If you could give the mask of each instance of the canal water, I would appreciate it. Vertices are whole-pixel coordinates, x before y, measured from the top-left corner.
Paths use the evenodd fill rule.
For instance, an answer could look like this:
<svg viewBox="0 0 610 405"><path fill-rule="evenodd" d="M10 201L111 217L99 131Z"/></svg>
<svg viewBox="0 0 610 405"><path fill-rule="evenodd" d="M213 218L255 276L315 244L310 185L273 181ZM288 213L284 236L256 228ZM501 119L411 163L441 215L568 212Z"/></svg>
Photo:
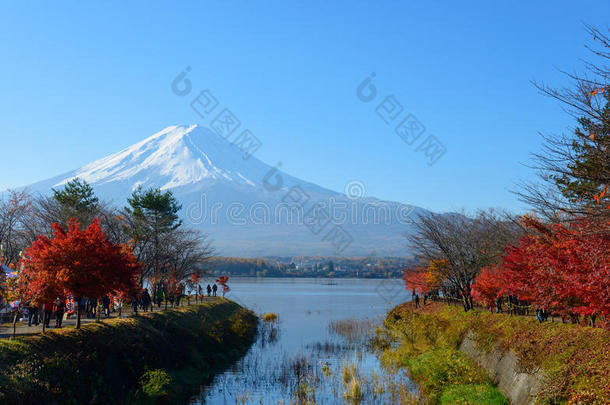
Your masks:
<svg viewBox="0 0 610 405"><path fill-rule="evenodd" d="M362 403L396 403L399 390L415 391L415 387L402 372L397 373L384 370L375 354L367 348L367 341L390 309L410 298L401 280L387 279L334 279L274 278L232 278L228 284L232 290L226 296L259 314L274 313L278 315L278 322L261 322L257 340L243 359L215 378L212 384L203 388L199 395L191 400L190 404L280 404L303 403L338 404L349 403L354 396L360 395Z"/></svg>

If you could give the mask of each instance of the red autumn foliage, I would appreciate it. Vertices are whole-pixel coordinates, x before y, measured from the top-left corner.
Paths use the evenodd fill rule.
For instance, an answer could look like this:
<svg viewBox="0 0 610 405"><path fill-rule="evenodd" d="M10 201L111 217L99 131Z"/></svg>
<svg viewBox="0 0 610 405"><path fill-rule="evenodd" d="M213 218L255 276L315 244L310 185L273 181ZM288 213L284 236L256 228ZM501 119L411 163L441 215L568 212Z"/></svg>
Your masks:
<svg viewBox="0 0 610 405"><path fill-rule="evenodd" d="M484 304L489 308L493 308L494 305L498 297L502 296L502 281L499 277L500 270L495 266L491 266L483 269L477 277L472 286L473 299Z"/></svg>
<svg viewBox="0 0 610 405"><path fill-rule="evenodd" d="M531 217L526 217L522 223L531 231L512 246L507 246L505 255L499 264L483 271L473 285L473 294L481 301L487 303L495 295L513 295L522 300L530 302L534 307L547 309L564 316L576 317L581 316L610 316L610 233L604 228L584 218L569 224L558 224L546 225Z"/></svg>
<svg viewBox="0 0 610 405"><path fill-rule="evenodd" d="M42 235L26 250L25 273L28 281L27 296L40 302L52 302L56 297L71 294L76 297L99 298L107 294L130 296L138 289L138 277L141 267L135 258L130 248L124 245L110 243L96 219L86 230L81 230L77 218L71 218L67 230L56 224L52 224L55 234L52 239Z"/></svg>
<svg viewBox="0 0 610 405"><path fill-rule="evenodd" d="M170 275L169 279L167 281L167 292L170 297L177 297L182 294L182 293L184 289L184 284L183 282L178 280L174 275Z"/></svg>

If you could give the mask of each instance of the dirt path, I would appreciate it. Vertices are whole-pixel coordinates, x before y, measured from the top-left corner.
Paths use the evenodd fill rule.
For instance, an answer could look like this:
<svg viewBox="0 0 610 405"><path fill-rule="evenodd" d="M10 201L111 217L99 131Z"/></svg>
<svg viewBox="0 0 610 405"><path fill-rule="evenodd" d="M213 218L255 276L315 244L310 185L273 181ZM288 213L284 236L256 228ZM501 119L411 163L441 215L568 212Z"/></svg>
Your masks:
<svg viewBox="0 0 610 405"><path fill-rule="evenodd" d="M26 320L17 322L16 332L16 336L23 336L37 334L42 332L42 322L37 327L36 325L28 326L27 318L24 319ZM0 339L13 337L13 327L12 323L0 324ZM67 319L62 322L62 328L74 328L76 325L76 318L75 316L70 319ZM121 318L131 317L133 314L132 309L123 307ZM81 324L84 325L97 321L96 320L83 317L81 319ZM102 322L106 319L118 318L118 311L114 311L108 318L103 316L101 317ZM49 330L55 329L55 319L53 315L49 324L50 326ZM165 309L164 303L160 308L155 305L154 312L161 311ZM203 301L213 300L215 297L204 297ZM187 306L187 300L181 300L181 306ZM193 305L195 301L193 297L190 301ZM143 313L139 309L139 313ZM171 308L168 304L168 309Z"/></svg>

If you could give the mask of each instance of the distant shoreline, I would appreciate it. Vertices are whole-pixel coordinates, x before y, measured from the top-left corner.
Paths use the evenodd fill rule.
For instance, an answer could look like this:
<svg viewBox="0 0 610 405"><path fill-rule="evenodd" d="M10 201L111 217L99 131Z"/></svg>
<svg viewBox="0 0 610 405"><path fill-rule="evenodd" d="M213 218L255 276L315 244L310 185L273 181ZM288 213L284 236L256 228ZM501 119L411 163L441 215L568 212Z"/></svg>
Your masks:
<svg viewBox="0 0 610 405"><path fill-rule="evenodd" d="M370 279L374 280L393 279L401 279L401 276L380 277L382 276L356 276L352 274L344 276L312 275L271 275L267 276L245 275L233 275L226 273L228 274L223 274L233 279L309 279L340 280L346 280L353 279L351 280ZM212 277L216 277L222 274L221 273L212 275Z"/></svg>

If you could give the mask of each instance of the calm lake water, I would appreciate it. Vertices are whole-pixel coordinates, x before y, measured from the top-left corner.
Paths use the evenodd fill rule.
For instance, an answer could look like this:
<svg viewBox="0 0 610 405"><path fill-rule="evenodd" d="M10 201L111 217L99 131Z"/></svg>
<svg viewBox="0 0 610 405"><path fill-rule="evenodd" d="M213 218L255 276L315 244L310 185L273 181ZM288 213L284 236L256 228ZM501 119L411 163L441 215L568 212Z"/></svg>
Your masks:
<svg viewBox="0 0 610 405"><path fill-rule="evenodd" d="M386 394L378 392L382 386L408 386L410 391L415 389L403 374L386 373L381 367L376 356L366 349L364 342L367 336L341 334L328 326L334 321L353 319L363 321L349 323L370 330L381 322L390 309L410 298L401 280L341 279L331 281L327 279L231 278L228 283L231 289L227 297L251 309L259 315L271 312L278 314L279 322L275 324L262 323L257 340L244 358L224 373L220 375L193 400L191 404L284 404L297 403L304 398L314 399L316 403L327 404L345 403L344 393L347 386L344 382L343 369L352 365L358 370L359 379L375 383L362 388L364 397L362 403L392 403L392 399Z"/></svg>

